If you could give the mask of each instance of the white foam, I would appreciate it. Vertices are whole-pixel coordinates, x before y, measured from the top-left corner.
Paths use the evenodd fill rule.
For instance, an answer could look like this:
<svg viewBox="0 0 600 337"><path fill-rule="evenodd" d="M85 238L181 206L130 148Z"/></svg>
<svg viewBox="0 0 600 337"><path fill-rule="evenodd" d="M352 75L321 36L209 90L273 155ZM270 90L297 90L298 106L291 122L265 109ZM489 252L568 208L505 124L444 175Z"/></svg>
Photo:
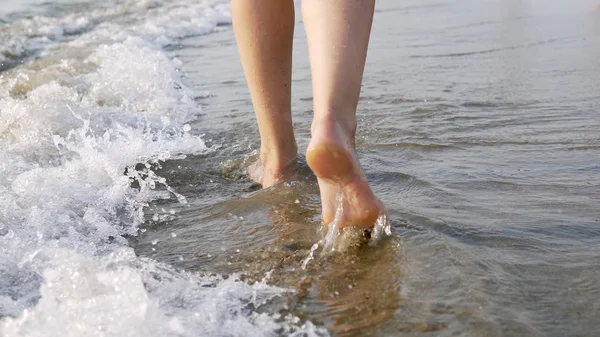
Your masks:
<svg viewBox="0 0 600 337"><path fill-rule="evenodd" d="M41 287L41 299L34 308L25 310L21 317L5 319L0 326L3 336L179 336L183 335L198 336L264 336L274 331L287 335L308 333L316 335L320 331L309 323L301 325L296 317L274 313L258 313L251 308L266 305L283 307L283 301L276 299L289 290L272 287L259 283L251 285L240 281L233 276L225 279L218 275L207 277L173 271L167 266L136 257L131 249L123 248L101 258L84 256L65 250L48 250L47 268L43 272L44 282Z"/></svg>
<svg viewBox="0 0 600 337"><path fill-rule="evenodd" d="M279 315L289 291L259 283L250 285L234 277L206 276L177 271L148 259L136 257L123 235L137 235L139 225L144 219L143 208L155 199L176 197L185 202L151 166L136 171L136 163L149 164L210 151L200 137L193 135L188 123L198 117L199 107L190 99L192 92L181 83L178 70L179 61L168 56L161 48L183 36L209 33L230 20L227 5L216 1L114 1L99 8L52 18L32 18L4 26L0 31L0 51L12 50L14 58L36 51L41 56L0 76L0 256L0 336L262 336L275 334L326 335L325 331L290 315ZM140 188L131 188L131 180L136 180Z"/></svg>
<svg viewBox="0 0 600 337"><path fill-rule="evenodd" d="M166 45L181 37L204 34L214 31L218 24L230 22L230 16L227 2L220 0L210 0L194 1L190 0L166 1L131 0L127 1L109 0L99 4L100 8L82 8L79 12L67 13L61 16L49 17L37 16L33 18L22 19L9 25L0 27L0 65L20 58L29 54L46 52L52 47L66 41L74 40L73 35L90 30L94 30L95 38L102 37L102 26L120 27L118 30L110 29L110 34L103 37L117 40L129 35L141 36L151 42L161 45ZM126 23L121 26L119 22Z"/></svg>

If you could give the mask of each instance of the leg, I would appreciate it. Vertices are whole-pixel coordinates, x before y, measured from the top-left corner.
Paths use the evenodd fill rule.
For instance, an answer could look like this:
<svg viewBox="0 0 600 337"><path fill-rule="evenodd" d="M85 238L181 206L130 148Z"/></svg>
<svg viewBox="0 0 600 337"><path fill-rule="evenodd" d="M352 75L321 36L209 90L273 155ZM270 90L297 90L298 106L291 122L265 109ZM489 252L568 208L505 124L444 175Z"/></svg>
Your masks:
<svg viewBox="0 0 600 337"><path fill-rule="evenodd" d="M295 165L297 149L292 126L291 107L291 78L293 33L295 20L294 13L294 5L292 0L232 0L232 9L233 25L242 62L258 123L261 140L260 165L258 172L251 172L252 178L266 187L275 184L291 165Z"/></svg>
<svg viewBox="0 0 600 337"><path fill-rule="evenodd" d="M307 162L317 176L321 194L323 221L329 225L334 219L338 205L336 196L341 194L343 211L339 220L339 228L350 226L365 228L372 227L380 214L385 212L384 206L374 195L368 183L357 157L354 146L354 140L356 128L356 114L374 9L375 0L303 0L302 8L308 39L313 88L313 98L315 113L311 130L312 138L307 151Z"/></svg>

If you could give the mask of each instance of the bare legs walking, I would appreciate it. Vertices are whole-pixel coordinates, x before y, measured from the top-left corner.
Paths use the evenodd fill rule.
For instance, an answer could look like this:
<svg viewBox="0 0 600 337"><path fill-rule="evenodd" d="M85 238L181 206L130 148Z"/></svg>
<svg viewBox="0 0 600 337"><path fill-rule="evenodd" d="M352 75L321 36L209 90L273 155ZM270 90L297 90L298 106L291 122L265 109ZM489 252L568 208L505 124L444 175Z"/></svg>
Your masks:
<svg viewBox="0 0 600 337"><path fill-rule="evenodd" d="M374 195L362 169L355 150L356 114L374 9L374 0L302 0L302 11L308 39L313 88L314 117L311 129L311 141L307 150L307 162L317 177L321 196L323 221L328 224L334 220L340 195L343 212L338 220L340 228L349 227L369 228L374 225L379 215L385 212L384 206ZM268 187L280 179L288 166L293 164L297 154L291 119L291 62L294 21L293 0L232 0L233 23L244 69L257 117L261 138L261 175L254 175L254 179Z"/></svg>

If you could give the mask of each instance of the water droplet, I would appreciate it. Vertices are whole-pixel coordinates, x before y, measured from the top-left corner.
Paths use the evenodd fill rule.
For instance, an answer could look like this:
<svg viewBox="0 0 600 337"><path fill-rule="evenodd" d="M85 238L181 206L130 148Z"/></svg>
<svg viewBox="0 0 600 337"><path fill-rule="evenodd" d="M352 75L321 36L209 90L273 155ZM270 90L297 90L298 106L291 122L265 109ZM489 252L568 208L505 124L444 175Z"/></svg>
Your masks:
<svg viewBox="0 0 600 337"><path fill-rule="evenodd" d="M305 270L309 262L313 259L314 259L314 252L318 249L319 245L319 242L318 242L314 244L313 245L310 250L309 256L305 259L302 265L302 269Z"/></svg>

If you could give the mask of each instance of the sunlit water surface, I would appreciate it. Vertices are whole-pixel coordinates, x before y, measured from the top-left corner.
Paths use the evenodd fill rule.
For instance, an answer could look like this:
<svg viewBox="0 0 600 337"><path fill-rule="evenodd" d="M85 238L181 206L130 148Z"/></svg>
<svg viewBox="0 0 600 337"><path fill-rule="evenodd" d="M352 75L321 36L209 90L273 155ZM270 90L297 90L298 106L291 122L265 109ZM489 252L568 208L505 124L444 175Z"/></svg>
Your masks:
<svg viewBox="0 0 600 337"><path fill-rule="evenodd" d="M325 254L319 247L307 258L324 233L320 228L318 187L303 163L298 180L259 191L244 173L256 156L258 137L251 104L239 61L226 2L182 1L113 1L103 4L64 1L2 8L0 33L2 66L0 114L0 201L0 332L7 336L70 335L277 336L595 336L600 326L600 17L595 1L378 1L359 111L357 144L368 179L389 210L392 235L373 245L354 246L352 238L339 238L338 252ZM294 122L300 149L308 145L312 103L306 39L299 15L295 40L293 98Z"/></svg>

